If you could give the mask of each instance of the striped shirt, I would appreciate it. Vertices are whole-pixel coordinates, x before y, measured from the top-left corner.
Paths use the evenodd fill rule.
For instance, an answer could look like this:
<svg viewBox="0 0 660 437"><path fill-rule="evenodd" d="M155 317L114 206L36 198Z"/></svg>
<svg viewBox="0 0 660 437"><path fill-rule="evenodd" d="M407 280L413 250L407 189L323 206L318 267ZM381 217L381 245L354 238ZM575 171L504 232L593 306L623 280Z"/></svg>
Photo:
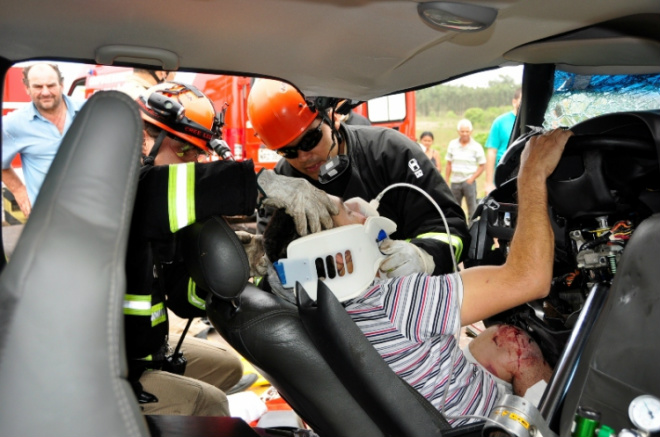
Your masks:
<svg viewBox="0 0 660 437"><path fill-rule="evenodd" d="M345 303L346 310L379 353L396 373L430 401L435 407L444 412L447 419L454 427L477 420L473 418L458 418L467 415L487 416L498 397L497 385L486 370L467 361L459 347L454 335L460 331L460 309L463 292L463 285L459 274L436 276L417 274L374 284L362 295Z"/></svg>

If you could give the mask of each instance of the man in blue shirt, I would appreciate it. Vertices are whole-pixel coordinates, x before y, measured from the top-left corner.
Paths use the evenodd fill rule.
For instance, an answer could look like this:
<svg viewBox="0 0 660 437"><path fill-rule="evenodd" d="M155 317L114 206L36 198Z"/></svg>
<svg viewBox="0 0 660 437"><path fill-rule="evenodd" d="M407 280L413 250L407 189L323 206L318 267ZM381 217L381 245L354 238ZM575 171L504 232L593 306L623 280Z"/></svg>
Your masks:
<svg viewBox="0 0 660 437"><path fill-rule="evenodd" d="M494 120L488 137L485 145L487 150L486 175L486 192L489 193L495 188L494 183L494 173L496 167L507 148L512 130L515 122L517 112L520 105L522 93L521 89L517 89L514 94L512 101L513 110L501 115Z"/></svg>
<svg viewBox="0 0 660 437"><path fill-rule="evenodd" d="M46 175L60 145L61 141L82 103L74 102L63 94L63 78L57 64L39 63L23 68L23 82L32 102L17 110L3 117L2 168L2 181L13 194L23 214L28 217ZM10 164L16 155L20 155L25 185Z"/></svg>

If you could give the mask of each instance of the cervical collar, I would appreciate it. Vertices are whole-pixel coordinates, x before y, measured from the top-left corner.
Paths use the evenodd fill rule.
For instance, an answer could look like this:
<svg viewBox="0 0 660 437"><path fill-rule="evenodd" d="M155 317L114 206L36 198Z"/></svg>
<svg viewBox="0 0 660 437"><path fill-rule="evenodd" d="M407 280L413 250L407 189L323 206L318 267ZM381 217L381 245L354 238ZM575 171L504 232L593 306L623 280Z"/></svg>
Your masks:
<svg viewBox="0 0 660 437"><path fill-rule="evenodd" d="M379 242L386 238L396 230L396 223L384 217L368 217L363 225L358 224L339 227L303 237L291 242L287 249L287 258L281 259L273 265L284 288L293 288L298 281L313 300L317 298L317 282L319 277L337 297L339 301L345 301L358 296L373 282L380 264L385 257L379 250ZM350 258L351 262L346 262Z"/></svg>

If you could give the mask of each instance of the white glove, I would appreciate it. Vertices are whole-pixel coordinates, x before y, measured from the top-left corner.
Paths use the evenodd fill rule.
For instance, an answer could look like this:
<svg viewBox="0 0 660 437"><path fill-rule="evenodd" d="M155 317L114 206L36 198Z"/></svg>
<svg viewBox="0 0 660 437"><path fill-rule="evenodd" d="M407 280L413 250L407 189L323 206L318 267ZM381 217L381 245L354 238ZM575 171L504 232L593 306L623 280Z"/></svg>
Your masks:
<svg viewBox="0 0 660 437"><path fill-rule="evenodd" d="M337 215L339 211L338 207L325 192L314 187L303 179L284 176L275 174L272 170L261 170L257 177L257 183L262 196L261 204L285 209L287 213L293 217L298 234L302 236L307 235L309 229L313 233L333 227L332 215Z"/></svg>
<svg viewBox="0 0 660 437"><path fill-rule="evenodd" d="M375 217L380 216L376 208L365 200L359 197L354 197L343 202L350 210L355 211L360 213L366 217Z"/></svg>
<svg viewBox="0 0 660 437"><path fill-rule="evenodd" d="M267 272L268 264L263 245L263 235L256 235L243 231L237 231L235 232L243 246L244 249L247 254L250 267L250 276L264 276Z"/></svg>
<svg viewBox="0 0 660 437"><path fill-rule="evenodd" d="M391 278L403 276L415 273L423 273L432 274L435 268L435 264L432 257L424 250L411 243L405 241L386 239L380 245L380 252L388 256L382 262L379 268L379 276Z"/></svg>

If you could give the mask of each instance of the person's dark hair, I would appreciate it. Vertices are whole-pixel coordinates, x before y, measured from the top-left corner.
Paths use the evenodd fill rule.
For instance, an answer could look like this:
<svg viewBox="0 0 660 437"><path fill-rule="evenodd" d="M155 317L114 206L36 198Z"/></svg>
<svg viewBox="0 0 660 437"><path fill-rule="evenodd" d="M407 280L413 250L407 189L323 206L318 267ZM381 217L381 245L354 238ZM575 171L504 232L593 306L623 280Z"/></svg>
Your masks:
<svg viewBox="0 0 660 437"><path fill-rule="evenodd" d="M29 87L28 73L34 66L39 65L47 65L51 67L56 73L58 77L59 82L62 86L64 80L63 76L57 64L45 63L40 63L38 64L33 64L23 68L23 84L27 87Z"/></svg>
<svg viewBox="0 0 660 437"><path fill-rule="evenodd" d="M519 88L515 90L513 97L514 100L517 100L521 98L522 93L522 89L520 88Z"/></svg>
<svg viewBox="0 0 660 437"><path fill-rule="evenodd" d="M423 131L420 136L420 140L427 136L434 140L434 136L432 132L428 131Z"/></svg>
<svg viewBox="0 0 660 437"><path fill-rule="evenodd" d="M286 251L289 243L300 237L296 230L294 219L283 209L277 209L272 215L263 235L263 244L266 256L273 263L286 256Z"/></svg>
<svg viewBox="0 0 660 437"><path fill-rule="evenodd" d="M160 133L163 129L154 125L153 124L146 121L144 121L144 124L145 130L148 136L153 138L157 138Z"/></svg>

